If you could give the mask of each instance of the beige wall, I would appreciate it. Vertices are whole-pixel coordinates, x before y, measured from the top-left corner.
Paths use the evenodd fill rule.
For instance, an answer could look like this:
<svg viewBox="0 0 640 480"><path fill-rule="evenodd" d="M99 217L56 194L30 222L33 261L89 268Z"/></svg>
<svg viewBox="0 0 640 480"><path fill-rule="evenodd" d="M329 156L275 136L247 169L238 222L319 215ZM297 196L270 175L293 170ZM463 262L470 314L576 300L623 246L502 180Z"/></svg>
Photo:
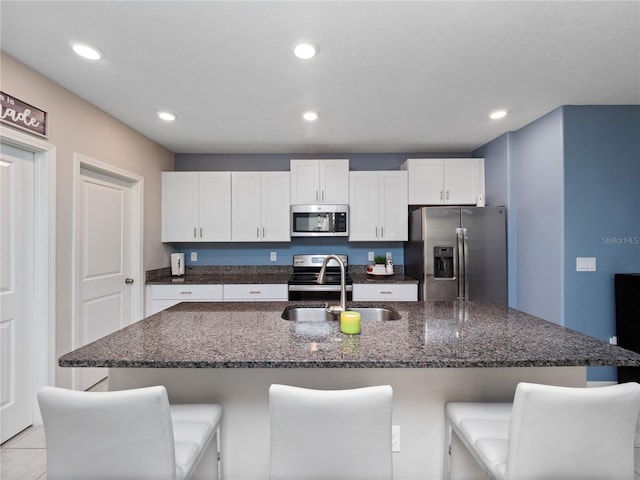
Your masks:
<svg viewBox="0 0 640 480"><path fill-rule="evenodd" d="M144 177L144 270L168 266L168 248L161 243L161 171L174 170L174 154L92 105L2 52L0 59L0 85L3 91L49 113L48 141L57 147L56 200L56 358L71 350L72 274L72 179L73 153L79 153ZM57 368L56 385L71 387L71 369Z"/></svg>

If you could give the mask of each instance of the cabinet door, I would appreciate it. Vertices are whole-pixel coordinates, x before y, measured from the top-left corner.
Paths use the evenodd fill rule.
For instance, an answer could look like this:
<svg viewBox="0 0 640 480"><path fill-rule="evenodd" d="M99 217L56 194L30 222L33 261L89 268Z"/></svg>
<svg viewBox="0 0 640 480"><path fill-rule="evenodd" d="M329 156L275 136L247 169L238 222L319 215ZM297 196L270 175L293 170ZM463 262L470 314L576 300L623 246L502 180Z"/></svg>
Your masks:
<svg viewBox="0 0 640 480"><path fill-rule="evenodd" d="M442 159L410 159L407 161L408 167L408 196L409 204L414 204L418 205L423 204L443 204L444 192L443 183L444 171Z"/></svg>
<svg viewBox="0 0 640 480"><path fill-rule="evenodd" d="M261 179L260 172L232 172L232 241L246 241L255 242L260 240L262 234L261 229L261 211L260 207L261 199Z"/></svg>
<svg viewBox="0 0 640 480"><path fill-rule="evenodd" d="M320 190L320 203L327 204L349 204L349 161L346 159L338 159L336 160L319 160Z"/></svg>
<svg viewBox="0 0 640 480"><path fill-rule="evenodd" d="M185 241L196 241L199 227L198 216L198 172L162 172L162 242Z"/></svg>
<svg viewBox="0 0 640 480"><path fill-rule="evenodd" d="M382 171L378 173L378 187L379 191L378 202L378 213L380 228L380 232L379 239L385 241L404 241L408 240L408 211L407 188L407 171Z"/></svg>
<svg viewBox="0 0 640 480"><path fill-rule="evenodd" d="M201 172L199 175L199 222L198 241L214 241L227 242L231 240L231 176L230 172Z"/></svg>
<svg viewBox="0 0 640 480"><path fill-rule="evenodd" d="M261 177L261 241L290 241L290 210L289 205L290 179L289 172L262 172Z"/></svg>
<svg viewBox="0 0 640 480"><path fill-rule="evenodd" d="M364 171L356 171L349 174L350 178L349 193L350 198L349 205L349 241L358 241L379 240L378 199L378 172Z"/></svg>
<svg viewBox="0 0 640 480"><path fill-rule="evenodd" d="M291 159L290 164L291 181L290 204L315 204L320 203L320 193L319 186L320 182L319 171L319 165L317 160L297 160Z"/></svg>
<svg viewBox="0 0 640 480"><path fill-rule="evenodd" d="M444 186L445 196L444 203L453 205L476 204L481 185L484 191L484 176L483 159L473 158L466 159L448 159L444 160ZM481 170L482 172L482 183L481 180Z"/></svg>

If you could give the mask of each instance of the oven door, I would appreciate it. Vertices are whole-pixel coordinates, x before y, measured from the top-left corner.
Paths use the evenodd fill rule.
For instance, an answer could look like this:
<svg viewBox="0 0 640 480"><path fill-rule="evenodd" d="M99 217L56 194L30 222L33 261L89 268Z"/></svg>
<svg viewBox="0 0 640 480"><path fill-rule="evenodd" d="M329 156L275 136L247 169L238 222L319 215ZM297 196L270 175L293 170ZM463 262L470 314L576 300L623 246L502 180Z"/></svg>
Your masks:
<svg viewBox="0 0 640 480"><path fill-rule="evenodd" d="M330 302L340 302L340 285L321 285L317 284L313 285L291 285L290 283L288 297L289 301L307 301ZM351 285L346 285L347 301L351 301L353 286Z"/></svg>

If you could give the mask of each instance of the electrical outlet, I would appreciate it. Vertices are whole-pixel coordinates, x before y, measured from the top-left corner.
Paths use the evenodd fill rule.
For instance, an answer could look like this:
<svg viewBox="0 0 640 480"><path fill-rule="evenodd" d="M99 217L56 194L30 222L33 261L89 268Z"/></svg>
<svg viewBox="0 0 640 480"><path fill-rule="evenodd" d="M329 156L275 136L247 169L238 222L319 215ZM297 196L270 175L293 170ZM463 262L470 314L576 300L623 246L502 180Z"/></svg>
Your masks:
<svg viewBox="0 0 640 480"><path fill-rule="evenodd" d="M374 261L374 253L373 251L369 251L368 254L368 261Z"/></svg>
<svg viewBox="0 0 640 480"><path fill-rule="evenodd" d="M396 425L392 426L392 452L399 452L401 451L400 442L400 426Z"/></svg>
<svg viewBox="0 0 640 480"><path fill-rule="evenodd" d="M191 252L190 260L194 262L197 261L197 252Z"/></svg>
<svg viewBox="0 0 640 480"><path fill-rule="evenodd" d="M277 252L271 252L270 255L270 261L276 261L277 259Z"/></svg>
<svg viewBox="0 0 640 480"><path fill-rule="evenodd" d="M613 345L617 345L617 336L613 335L615 336L610 337L609 342L609 343Z"/></svg>

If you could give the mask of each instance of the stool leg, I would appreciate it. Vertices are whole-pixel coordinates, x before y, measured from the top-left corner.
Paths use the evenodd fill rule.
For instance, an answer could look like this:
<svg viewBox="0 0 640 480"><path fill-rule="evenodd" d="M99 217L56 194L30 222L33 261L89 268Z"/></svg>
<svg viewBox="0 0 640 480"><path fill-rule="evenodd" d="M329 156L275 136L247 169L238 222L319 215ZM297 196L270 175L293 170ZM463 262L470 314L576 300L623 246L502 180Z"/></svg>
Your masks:
<svg viewBox="0 0 640 480"><path fill-rule="evenodd" d="M452 427L448 419L445 419L445 435L444 448L443 477L442 475L443 480L449 480L451 477L451 459Z"/></svg>
<svg viewBox="0 0 640 480"><path fill-rule="evenodd" d="M222 441L221 436L221 428L218 424L216 435L217 462L217 476L218 480L222 480L222 458L221 445Z"/></svg>

